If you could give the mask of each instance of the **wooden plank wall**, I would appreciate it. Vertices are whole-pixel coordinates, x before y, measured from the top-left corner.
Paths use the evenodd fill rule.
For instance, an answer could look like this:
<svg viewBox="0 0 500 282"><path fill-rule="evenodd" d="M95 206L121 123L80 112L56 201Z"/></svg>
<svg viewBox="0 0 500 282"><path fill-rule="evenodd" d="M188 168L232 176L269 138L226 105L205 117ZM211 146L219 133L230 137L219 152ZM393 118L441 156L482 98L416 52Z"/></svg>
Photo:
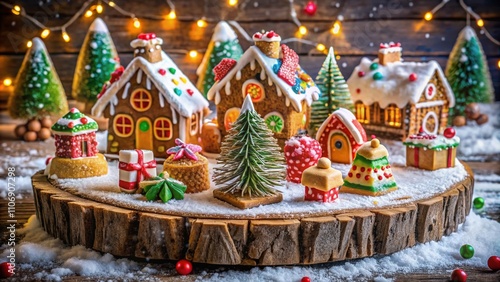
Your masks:
<svg viewBox="0 0 500 282"><path fill-rule="evenodd" d="M301 11L307 0L296 0L294 4L299 18L310 31L303 38L334 47L340 56L338 62L344 75L348 78L363 56L375 58L380 42L396 41L403 43L403 56L406 61L421 61L436 60L444 68L449 54L459 32L466 25L465 14L457 0L452 0L436 14L432 21L427 22L422 19L424 14L438 4L439 0L426 1L410 0L359 0L355 1L339 0L329 1L317 0L318 10L315 16L308 16ZM229 7L226 0L173 0L179 18L175 20L160 20L154 16L166 16L170 10L165 0L131 1L115 0L123 9L134 12L141 22L140 29L134 28L130 17L124 16L106 5L102 17L107 24L118 50L122 64L127 65L133 57L129 43L140 32L154 32L164 39L164 48L184 72L195 82L196 76L195 71L202 57L190 58L179 50L193 50L204 51L209 41L216 23L220 20L236 20L249 34L264 29L272 29L278 32L283 39L295 36L297 29L290 16L288 0L240 0L238 7ZM0 6L0 37L5 39L0 41L0 79L15 76L26 51L26 41L40 34L41 30L22 17L13 15L8 8ZM68 44L63 41L60 32L54 31L45 42L69 97L74 69L80 46L92 19L81 16L67 30L72 39ZM14 1L23 6L29 14L48 26L58 25L65 22L79 10L85 0L67 0L35 1ZM467 1L483 19L492 36L500 40L500 6L489 0ZM287 44L297 51L304 69L314 77L324 59L324 55L319 53L310 45L293 42ZM496 93L496 101L500 100L500 70L497 64L500 59L500 48L485 38L476 28L486 54ZM338 14L344 16L340 35L334 35L329 31ZM198 28L195 21L203 16L207 17L208 24L206 28ZM240 41L244 49L251 45L240 35Z"/></svg>

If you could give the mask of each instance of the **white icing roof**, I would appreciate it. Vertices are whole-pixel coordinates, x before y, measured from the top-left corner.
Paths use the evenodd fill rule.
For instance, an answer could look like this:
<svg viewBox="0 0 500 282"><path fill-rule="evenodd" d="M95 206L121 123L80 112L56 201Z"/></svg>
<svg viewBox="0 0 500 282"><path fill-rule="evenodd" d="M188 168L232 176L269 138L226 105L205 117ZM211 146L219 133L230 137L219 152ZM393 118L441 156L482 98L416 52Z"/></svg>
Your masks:
<svg viewBox="0 0 500 282"><path fill-rule="evenodd" d="M442 82L451 107L455 106L455 100L454 95L442 70L438 63L434 61L424 62L396 62L385 65L380 64L376 70L370 70L370 65L378 60L371 61L369 58L363 58L360 63L354 70L347 82L354 101L361 100L366 106L378 102L382 109L393 103L402 108L409 103L416 104L419 100L426 86L433 75L436 71ZM375 72L380 72L384 77L380 80L374 80L372 76ZM414 72L417 76L416 81L410 82L409 75ZM359 71L363 71L365 75L361 77L357 76ZM359 94L357 89L360 90Z"/></svg>
<svg viewBox="0 0 500 282"><path fill-rule="evenodd" d="M119 80L109 86L109 87L100 99L96 103L92 109L92 114L98 117L101 116L103 111L120 89L126 85L136 71L143 71L147 76L142 79L150 79L169 104L184 117L189 117L194 113L201 111L205 108L208 108L208 102L199 91L185 75L180 70L167 54L162 51L162 61L155 63L151 63L141 57L137 57L133 59L124 71ZM187 83L180 82L176 86L172 81L172 77L168 69L173 67L176 71L175 78L184 77ZM179 96L174 93L174 88L178 87L183 93ZM166 75L161 75L158 70L163 69L166 71ZM186 89L191 89L194 93L190 96Z"/></svg>
<svg viewBox="0 0 500 282"><path fill-rule="evenodd" d="M324 131L334 117L338 118L346 127L354 138L358 144L362 144L366 141L363 138L361 133L353 123L352 121L357 119L356 118L353 113L348 110L344 108L340 108L335 111L326 119L318 130L316 136L316 140L319 140Z"/></svg>
<svg viewBox="0 0 500 282"><path fill-rule="evenodd" d="M230 85L230 80L248 64L252 65L258 62L266 76L269 80L278 85L278 95L282 95L279 92L284 93L287 99L286 101L287 106L291 103L296 111L298 112L302 111L301 102L306 99L307 104L311 105L312 101L317 100L321 91L315 86L307 87L305 94L298 94L293 91L291 86L281 79L272 69L273 65L277 64L278 60L267 56L263 53L260 50L257 46L250 46L238 61L236 65L232 68L222 80L214 83L214 84L207 94L207 98L210 100L214 100L217 105L220 101L220 95L219 91L225 86L226 93L231 89L226 84ZM242 94L239 90L237 94Z"/></svg>
<svg viewBox="0 0 500 282"><path fill-rule="evenodd" d="M107 26L101 18L97 17L93 22L89 28L89 31L100 32L105 33L109 33Z"/></svg>

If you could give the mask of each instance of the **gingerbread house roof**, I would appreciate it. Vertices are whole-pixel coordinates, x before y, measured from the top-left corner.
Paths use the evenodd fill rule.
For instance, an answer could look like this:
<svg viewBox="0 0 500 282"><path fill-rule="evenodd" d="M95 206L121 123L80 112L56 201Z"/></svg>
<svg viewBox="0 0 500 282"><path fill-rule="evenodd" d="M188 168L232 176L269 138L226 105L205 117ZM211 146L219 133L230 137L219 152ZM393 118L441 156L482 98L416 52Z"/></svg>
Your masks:
<svg viewBox="0 0 500 282"><path fill-rule="evenodd" d="M268 78L268 82L267 85L271 86L273 83L277 85L278 95L285 94L286 98L286 105L289 106L291 104L298 113L302 110L301 102L305 100L309 106L313 101L319 98L320 91L312 81L310 85L305 86L305 93L296 93L291 85L281 78L278 75L275 71L281 64L280 60L266 56L257 46L250 46L245 52L235 65L226 75L214 84L207 94L208 100L214 100L217 105L221 99L219 91L224 87L227 95L232 93L227 93L230 89L231 80L234 76L238 81L241 77L241 70L249 64L253 70L255 67L255 62L259 64L263 70L260 75L261 78ZM295 78L301 80L296 73Z"/></svg>
<svg viewBox="0 0 500 282"><path fill-rule="evenodd" d="M129 81L136 72L138 72L137 76L138 84L142 79L146 79L146 89L151 90L151 82L159 91L159 101L162 108L165 106L165 100L182 116L189 117L194 113L199 112L207 108L209 104L200 92L180 70L167 54L162 51L162 60L156 63L151 63L141 57L135 57L126 68L120 78L109 86L93 107L92 114L98 117L101 116L108 103L111 107L111 114L114 114L114 108L118 103L118 99L116 96L119 90L125 87L123 96L126 97L130 85ZM142 77L145 72L146 77Z"/></svg>
<svg viewBox="0 0 500 282"><path fill-rule="evenodd" d="M98 125L96 121L80 112L77 108L72 108L69 112L59 119L51 128L55 135L70 135L75 136L97 131L98 129Z"/></svg>
<svg viewBox="0 0 500 282"><path fill-rule="evenodd" d="M384 65L379 64L374 70L370 69L375 67L374 63L378 63L377 58L373 61L367 58L363 58L360 63L354 70L347 82L351 93L354 93L352 97L354 101L358 100L369 106L377 101L382 109L393 103L402 108L408 104L417 104L426 86L436 71L441 80L448 98L450 107L453 107L455 103L454 95L446 78L441 68L438 63L434 61L424 62L395 62ZM376 72L382 74L382 79L377 80L373 77ZM411 74L417 75L415 80L410 79Z"/></svg>
<svg viewBox="0 0 500 282"><path fill-rule="evenodd" d="M334 126L335 121L342 123L353 138L354 141L358 144L363 144L366 140L366 134L364 130L357 120L353 113L346 109L340 108L332 113L323 123L320 127L317 132L316 139L320 140L321 136L329 126L330 127Z"/></svg>

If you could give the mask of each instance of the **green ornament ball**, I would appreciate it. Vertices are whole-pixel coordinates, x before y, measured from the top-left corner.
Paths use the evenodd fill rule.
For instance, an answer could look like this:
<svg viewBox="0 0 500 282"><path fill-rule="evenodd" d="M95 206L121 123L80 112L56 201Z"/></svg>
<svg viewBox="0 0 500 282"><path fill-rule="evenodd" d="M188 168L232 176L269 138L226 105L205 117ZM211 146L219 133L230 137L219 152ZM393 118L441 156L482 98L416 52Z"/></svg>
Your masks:
<svg viewBox="0 0 500 282"><path fill-rule="evenodd" d="M139 127L142 132L145 132L149 130L150 126L149 126L148 122L144 121L142 121L139 126Z"/></svg>
<svg viewBox="0 0 500 282"><path fill-rule="evenodd" d="M369 70L374 70L378 69L379 65L378 63L372 63L369 68L371 69Z"/></svg>
<svg viewBox="0 0 500 282"><path fill-rule="evenodd" d="M375 80L379 80L383 79L383 75L379 72L375 72L373 75L373 79Z"/></svg>
<svg viewBox="0 0 500 282"><path fill-rule="evenodd" d="M484 207L484 199L481 197L476 197L475 199L474 197L473 203L474 209L480 209Z"/></svg>
<svg viewBox="0 0 500 282"><path fill-rule="evenodd" d="M461 246L460 250L460 254L463 258L468 259L472 258L474 255L474 249L471 245L467 244L465 244Z"/></svg>

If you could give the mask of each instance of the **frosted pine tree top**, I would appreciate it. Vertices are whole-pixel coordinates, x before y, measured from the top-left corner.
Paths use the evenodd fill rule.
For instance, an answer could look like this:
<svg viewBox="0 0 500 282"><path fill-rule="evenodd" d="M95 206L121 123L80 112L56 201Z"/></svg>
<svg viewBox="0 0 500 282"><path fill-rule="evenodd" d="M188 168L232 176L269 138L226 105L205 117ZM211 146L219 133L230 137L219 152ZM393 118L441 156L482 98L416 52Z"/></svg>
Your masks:
<svg viewBox="0 0 500 282"><path fill-rule="evenodd" d="M237 36L233 29L231 28L227 22L223 21L220 21L216 26L214 30L214 33L211 40L217 42L229 41L232 40L237 39Z"/></svg>
<svg viewBox="0 0 500 282"><path fill-rule="evenodd" d="M108 29L106 25L102 19L100 18L96 18L93 22L89 28L89 32L90 31L105 33L109 33Z"/></svg>

